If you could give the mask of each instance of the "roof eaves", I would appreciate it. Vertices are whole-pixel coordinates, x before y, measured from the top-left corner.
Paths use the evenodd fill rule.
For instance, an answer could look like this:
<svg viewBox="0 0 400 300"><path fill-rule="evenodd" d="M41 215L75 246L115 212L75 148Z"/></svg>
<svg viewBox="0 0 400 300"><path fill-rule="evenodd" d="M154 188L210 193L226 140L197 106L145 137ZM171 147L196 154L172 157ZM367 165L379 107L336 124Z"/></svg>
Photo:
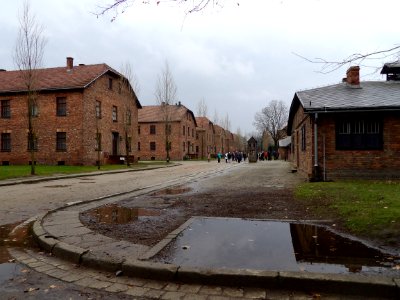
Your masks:
<svg viewBox="0 0 400 300"><path fill-rule="evenodd" d="M378 107L379 106L375 107L330 107L310 108L304 108L304 112L307 113L328 113L353 112L374 111L396 111L400 110L400 106L382 106Z"/></svg>

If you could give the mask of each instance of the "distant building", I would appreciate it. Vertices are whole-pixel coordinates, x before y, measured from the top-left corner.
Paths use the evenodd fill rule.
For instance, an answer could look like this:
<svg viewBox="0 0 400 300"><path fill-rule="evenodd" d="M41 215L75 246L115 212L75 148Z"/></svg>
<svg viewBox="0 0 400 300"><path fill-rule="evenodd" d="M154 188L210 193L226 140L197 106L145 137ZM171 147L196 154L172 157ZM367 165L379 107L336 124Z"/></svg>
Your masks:
<svg viewBox="0 0 400 300"><path fill-rule="evenodd" d="M215 155L215 140L214 142L215 137L214 124L206 117L196 117L198 138L197 141L196 151L199 158L207 158L209 152L211 157Z"/></svg>
<svg viewBox="0 0 400 300"><path fill-rule="evenodd" d="M136 147L137 139L138 109L142 107L132 88L122 75L107 65L103 64L74 66L73 58L68 57L66 66L62 67L41 69L37 71L37 97L35 104L30 113L33 119L33 126L35 133L34 143L28 143L28 118L27 91L21 76L21 71L0 71L0 163L4 165L11 164L26 164L31 163L55 165L95 165L99 159L101 163L123 162L124 157L128 154L131 160L136 160L137 151ZM35 152L35 162L30 162L30 151L32 147Z"/></svg>
<svg viewBox="0 0 400 300"><path fill-rule="evenodd" d="M175 105L171 105L166 104L151 106L144 106L139 112L139 128L138 126L139 141L137 146L140 160L166 160L167 155L166 142L166 131L169 130L170 144L170 160L181 160L187 158L197 158L196 147L196 133L197 123L193 112L179 102ZM169 118L165 118L166 107L168 114ZM167 105L167 107L162 106Z"/></svg>

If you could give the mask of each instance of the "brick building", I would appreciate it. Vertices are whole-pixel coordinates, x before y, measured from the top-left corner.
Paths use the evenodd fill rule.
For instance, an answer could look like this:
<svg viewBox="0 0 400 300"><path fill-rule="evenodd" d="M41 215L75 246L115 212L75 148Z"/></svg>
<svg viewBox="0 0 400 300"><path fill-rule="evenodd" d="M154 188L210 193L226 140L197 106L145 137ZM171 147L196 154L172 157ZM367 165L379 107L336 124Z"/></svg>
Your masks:
<svg viewBox="0 0 400 300"><path fill-rule="evenodd" d="M197 146L199 150L198 153L198 157L201 158L207 158L209 152L212 157L216 155L215 150L215 144L214 137L215 139L214 124L206 117L196 117L196 121L198 126L196 130L197 130L198 135Z"/></svg>
<svg viewBox="0 0 400 300"><path fill-rule="evenodd" d="M196 152L196 129L197 125L195 117L192 111L187 108L179 102L175 105L168 105L144 106L139 112L139 130L138 155L141 160L166 160L167 155L166 142L166 130L169 130L170 156L170 160L181 160L187 157L193 158L197 157ZM166 123L166 119L170 120Z"/></svg>
<svg viewBox="0 0 400 300"><path fill-rule="evenodd" d="M220 152L221 153L225 153L229 150L226 148L225 141L226 143L225 133L225 129L222 127L216 124L214 124L214 131L215 135L214 137L216 153Z"/></svg>
<svg viewBox="0 0 400 300"><path fill-rule="evenodd" d="M291 159L298 170L314 180L326 180L350 177L360 178L365 177L371 178L400 177L400 112L400 64L388 64L382 69L382 73L387 75L387 81L359 81L359 67L351 67L347 72L347 76L342 83L295 93L290 109L287 132L292 138Z"/></svg>
<svg viewBox="0 0 400 300"><path fill-rule="evenodd" d="M3 165L10 164L30 164L30 154L32 147L35 152L35 162L39 164L95 165L99 159L101 163L121 162L127 152L132 159L136 159L136 149L137 131L138 110L141 106L132 88L122 75L107 65L103 64L74 66L72 58L67 58L66 67L49 68L37 70L37 95L35 103L30 112L32 118L34 134L33 143L28 143L28 114L27 93L20 71L0 71L0 104L1 108L0 121L0 161Z"/></svg>

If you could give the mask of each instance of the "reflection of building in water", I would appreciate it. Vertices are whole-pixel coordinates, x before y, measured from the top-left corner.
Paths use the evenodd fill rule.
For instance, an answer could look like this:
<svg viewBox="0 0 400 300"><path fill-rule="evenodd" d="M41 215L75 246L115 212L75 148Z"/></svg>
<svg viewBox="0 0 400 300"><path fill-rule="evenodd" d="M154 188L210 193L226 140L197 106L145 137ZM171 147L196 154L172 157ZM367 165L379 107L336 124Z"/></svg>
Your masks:
<svg viewBox="0 0 400 300"><path fill-rule="evenodd" d="M126 224L133 221L138 220L139 217L144 216L154 216L159 215L159 212L155 210L151 210L140 208L132 208L124 207L116 205L107 205L98 208L91 213L92 217L94 217L98 223L109 224Z"/></svg>
<svg viewBox="0 0 400 300"><path fill-rule="evenodd" d="M363 266L384 266L377 260L382 260L384 257L382 253L377 250L368 247L360 242L351 240L347 238L337 235L330 231L322 227L303 224L290 224L290 230L293 246L295 253L296 260L301 262L338 264L346 266L350 272L360 272Z"/></svg>

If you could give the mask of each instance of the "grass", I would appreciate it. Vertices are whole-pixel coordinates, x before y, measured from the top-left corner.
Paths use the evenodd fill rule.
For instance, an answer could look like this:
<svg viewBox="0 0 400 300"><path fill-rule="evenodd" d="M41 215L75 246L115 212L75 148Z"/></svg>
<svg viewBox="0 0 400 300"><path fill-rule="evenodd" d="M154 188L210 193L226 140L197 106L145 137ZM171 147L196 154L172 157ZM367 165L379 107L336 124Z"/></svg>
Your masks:
<svg viewBox="0 0 400 300"><path fill-rule="evenodd" d="M399 242L400 218L400 182L396 181L342 181L338 182L329 182L307 183L298 186L295 195L297 199L303 202L317 213L325 217L332 217L340 220L343 224L350 232L376 239L385 239L387 244Z"/></svg>
<svg viewBox="0 0 400 300"><path fill-rule="evenodd" d="M87 173L92 172L99 171L97 166L59 166L41 165L37 165L35 169L36 175L41 176L49 176L61 174L70 174ZM0 166L0 180L10 179L14 178L27 177L31 176L30 173L30 165L13 165L11 166ZM159 165L163 165L167 163L159 161L155 162L151 161L147 161L145 162L140 162L136 164L132 164L129 168L125 165L101 165L100 171L132 169L144 168L148 166Z"/></svg>

